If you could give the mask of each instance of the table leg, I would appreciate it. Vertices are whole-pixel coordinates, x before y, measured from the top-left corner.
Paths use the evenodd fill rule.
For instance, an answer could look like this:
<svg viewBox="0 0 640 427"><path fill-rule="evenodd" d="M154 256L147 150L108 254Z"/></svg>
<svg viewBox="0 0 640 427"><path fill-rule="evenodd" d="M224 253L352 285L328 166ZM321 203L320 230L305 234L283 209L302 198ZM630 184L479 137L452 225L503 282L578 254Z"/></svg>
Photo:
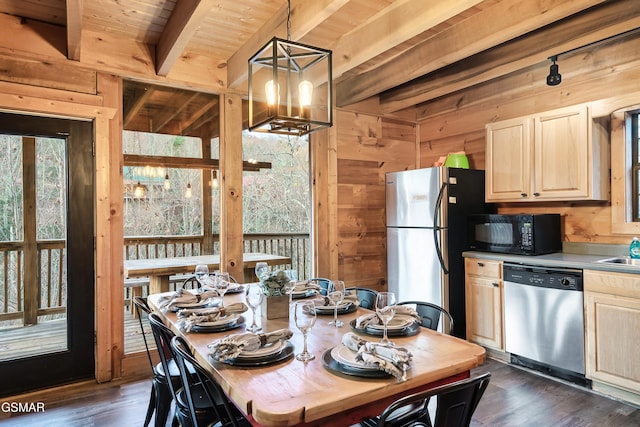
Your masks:
<svg viewBox="0 0 640 427"><path fill-rule="evenodd" d="M167 292L170 290L169 285L169 275L164 275L162 276L150 276L149 291L150 294L153 294Z"/></svg>

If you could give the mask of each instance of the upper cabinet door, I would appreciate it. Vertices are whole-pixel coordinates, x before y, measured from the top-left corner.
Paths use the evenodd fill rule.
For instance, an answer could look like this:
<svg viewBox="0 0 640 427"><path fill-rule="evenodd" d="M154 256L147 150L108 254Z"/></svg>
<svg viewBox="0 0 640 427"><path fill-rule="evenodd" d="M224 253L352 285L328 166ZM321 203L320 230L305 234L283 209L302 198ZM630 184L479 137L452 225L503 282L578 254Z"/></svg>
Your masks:
<svg viewBox="0 0 640 427"><path fill-rule="evenodd" d="M532 162L533 150L533 127L531 118L519 118L486 125L486 170L485 179L486 185L485 192L487 201L499 201L524 200L530 196L531 178L530 166Z"/></svg>
<svg viewBox="0 0 640 427"><path fill-rule="evenodd" d="M539 199L557 198L587 198L589 194L588 172L589 168L591 131L589 126L590 118L587 106L581 105L538 115L534 120L535 130L534 181L533 196Z"/></svg>

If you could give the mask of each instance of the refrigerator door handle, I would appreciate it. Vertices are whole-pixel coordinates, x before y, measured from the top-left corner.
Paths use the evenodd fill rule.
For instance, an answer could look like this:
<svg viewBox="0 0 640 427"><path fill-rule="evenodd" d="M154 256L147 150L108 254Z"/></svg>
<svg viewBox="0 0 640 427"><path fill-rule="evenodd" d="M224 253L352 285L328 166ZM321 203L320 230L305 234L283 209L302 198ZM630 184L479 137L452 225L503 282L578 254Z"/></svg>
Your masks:
<svg viewBox="0 0 640 427"><path fill-rule="evenodd" d="M433 230L434 236L434 242L436 249L436 253L438 257L440 264L444 274L448 274L449 272L444 260L442 253L442 249L439 238L438 234L440 230L445 230L445 228L440 226L439 220L441 207L444 193L448 183L444 182L441 187L436 201L434 215L434 226Z"/></svg>

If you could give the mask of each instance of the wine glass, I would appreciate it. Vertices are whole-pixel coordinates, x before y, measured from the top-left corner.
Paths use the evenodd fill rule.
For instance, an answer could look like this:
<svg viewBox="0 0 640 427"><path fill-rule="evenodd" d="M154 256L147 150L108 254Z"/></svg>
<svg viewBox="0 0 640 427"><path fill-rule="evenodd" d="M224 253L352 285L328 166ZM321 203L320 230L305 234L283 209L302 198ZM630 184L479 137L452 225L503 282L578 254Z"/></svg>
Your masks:
<svg viewBox="0 0 640 427"><path fill-rule="evenodd" d="M387 345L393 345L393 342L388 339L387 332L388 322L394 317L395 313L396 295L392 292L379 292L376 297L375 306L377 315L383 323L384 327L383 332L383 337L380 343Z"/></svg>
<svg viewBox="0 0 640 427"><path fill-rule="evenodd" d="M300 301L295 303L294 317L296 326L303 334L304 341L303 352L296 355L296 359L305 362L315 359L315 356L308 351L307 344L307 335L315 323L316 319L315 305L313 301Z"/></svg>
<svg viewBox="0 0 640 427"><path fill-rule="evenodd" d="M289 304L293 303L292 302L293 292L295 288L297 281L298 273L297 275L297 270L285 270L284 272L287 277L288 277L289 281L284 287L284 291L288 294L289 294Z"/></svg>
<svg viewBox="0 0 640 427"><path fill-rule="evenodd" d="M328 296L334 305L334 320L328 323L337 328L341 327L344 323L340 320L338 320L337 315L338 305L344 300L345 286L344 281L332 281L329 285Z"/></svg>
<svg viewBox="0 0 640 427"><path fill-rule="evenodd" d="M207 265L205 264L198 264L195 268L195 275L196 279L202 288L206 283L207 279L209 275L209 270Z"/></svg>
<svg viewBox="0 0 640 427"><path fill-rule="evenodd" d="M265 262L257 262L255 268L255 274L259 281L263 281L263 276L267 274L268 268L269 268L267 263Z"/></svg>
<svg viewBox="0 0 640 427"><path fill-rule="evenodd" d="M245 299L247 304L252 311L252 315L253 319L252 324L246 328L247 331L255 333L256 332L262 330L262 327L256 324L256 308L262 303L264 296L263 291L261 285L256 283L246 285L245 295Z"/></svg>
<svg viewBox="0 0 640 427"><path fill-rule="evenodd" d="M224 307L224 295L228 289L230 285L230 278L229 273L221 272L217 272L215 276L214 285L216 290L220 296L220 307Z"/></svg>

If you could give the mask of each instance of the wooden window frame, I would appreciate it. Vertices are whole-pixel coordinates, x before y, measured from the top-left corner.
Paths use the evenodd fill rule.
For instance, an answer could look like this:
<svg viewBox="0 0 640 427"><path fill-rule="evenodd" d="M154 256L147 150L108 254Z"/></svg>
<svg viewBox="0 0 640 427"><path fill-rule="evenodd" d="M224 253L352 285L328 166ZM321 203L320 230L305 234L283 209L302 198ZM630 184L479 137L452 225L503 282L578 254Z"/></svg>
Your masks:
<svg viewBox="0 0 640 427"><path fill-rule="evenodd" d="M634 221L634 210L632 206L633 195L640 183L633 183L634 171L640 168L640 164L636 164L636 169L634 169L633 154L633 132L632 119L635 114L640 113L640 105L635 105L614 112L611 116L611 170L612 184L611 188L612 234L640 234L640 221Z"/></svg>

